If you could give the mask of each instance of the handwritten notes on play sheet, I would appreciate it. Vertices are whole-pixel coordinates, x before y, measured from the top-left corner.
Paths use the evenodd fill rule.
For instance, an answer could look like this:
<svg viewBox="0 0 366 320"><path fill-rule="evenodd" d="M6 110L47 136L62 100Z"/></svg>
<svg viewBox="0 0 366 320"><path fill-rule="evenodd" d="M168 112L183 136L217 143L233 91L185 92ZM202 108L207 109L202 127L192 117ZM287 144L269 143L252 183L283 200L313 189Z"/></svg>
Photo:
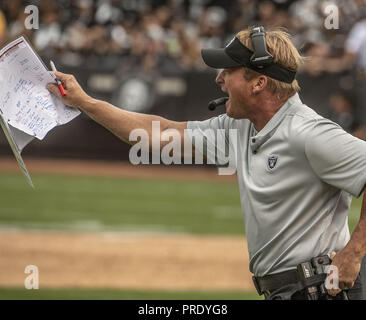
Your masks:
<svg viewBox="0 0 366 320"><path fill-rule="evenodd" d="M7 119L8 123L12 126L22 131L39 139L43 139L48 132L57 125L65 124L77 116L81 112L74 109L67 107L57 98L49 92L46 88L47 83L54 82L55 78L53 74L49 72L25 39L22 37L11 43L0 51L0 107L3 117Z"/></svg>
<svg viewBox="0 0 366 320"><path fill-rule="evenodd" d="M20 154L24 147L34 138L43 139L50 130L59 125L65 124L73 119L80 114L80 111L66 106L55 96L50 93L46 88L47 83L56 81L53 73L49 72L39 57L29 44L24 37L20 37L0 50L0 107L1 125L17 160L22 169L24 174L28 174L21 158Z"/></svg>

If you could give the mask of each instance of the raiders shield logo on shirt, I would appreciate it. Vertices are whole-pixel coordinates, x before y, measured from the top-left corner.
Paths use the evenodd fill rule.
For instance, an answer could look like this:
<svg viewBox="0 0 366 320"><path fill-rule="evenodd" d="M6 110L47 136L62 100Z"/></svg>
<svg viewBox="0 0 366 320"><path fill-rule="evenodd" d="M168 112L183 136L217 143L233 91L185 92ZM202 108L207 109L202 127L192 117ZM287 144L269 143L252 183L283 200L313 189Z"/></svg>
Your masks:
<svg viewBox="0 0 366 320"><path fill-rule="evenodd" d="M267 163L268 167L270 170L274 169L276 165L278 160L278 156L272 155L271 154L268 158L268 162Z"/></svg>

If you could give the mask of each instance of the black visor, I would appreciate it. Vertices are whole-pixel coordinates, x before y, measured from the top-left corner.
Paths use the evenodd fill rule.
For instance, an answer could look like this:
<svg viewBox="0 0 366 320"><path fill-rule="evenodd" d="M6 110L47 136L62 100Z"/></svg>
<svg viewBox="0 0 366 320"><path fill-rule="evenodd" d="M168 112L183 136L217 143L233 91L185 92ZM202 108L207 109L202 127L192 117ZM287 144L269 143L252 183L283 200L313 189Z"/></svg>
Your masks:
<svg viewBox="0 0 366 320"><path fill-rule="evenodd" d="M216 69L229 68L244 66L257 72L268 76L272 78L283 82L290 83L295 79L296 71L287 68L279 64L271 62L272 63L262 66L264 67L257 66L251 63L251 58L254 52L249 49L241 43L239 39L235 37L225 48L219 49L202 49L201 52L204 62L209 66Z"/></svg>

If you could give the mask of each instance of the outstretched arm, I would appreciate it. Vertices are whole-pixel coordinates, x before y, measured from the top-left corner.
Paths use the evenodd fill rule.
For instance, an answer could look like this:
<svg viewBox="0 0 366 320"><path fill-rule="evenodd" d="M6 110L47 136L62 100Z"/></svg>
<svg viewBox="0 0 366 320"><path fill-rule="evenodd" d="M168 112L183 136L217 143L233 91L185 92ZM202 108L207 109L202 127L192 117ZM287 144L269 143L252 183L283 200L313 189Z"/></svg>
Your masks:
<svg viewBox="0 0 366 320"><path fill-rule="evenodd" d="M334 255L334 254L330 257L333 259L332 264L338 268L339 284L339 289L334 289L328 290L329 294L334 295L338 294L342 289L348 289L353 287L355 281L360 271L361 264L363 256L366 254L366 186L365 188L360 217L359 221L356 227L351 236L350 240L345 247L345 248L340 251Z"/></svg>
<svg viewBox="0 0 366 320"><path fill-rule="evenodd" d="M138 141L129 141L130 132L135 129L144 129L149 134L150 142L150 147L152 139L159 139L161 148L170 141L161 141L160 136L169 129L174 129L178 131L182 140L185 134L184 130L187 126L187 122L178 122L169 120L158 116L127 111L116 107L107 102L95 99L86 94L73 75L55 72L57 79L61 80L66 92L66 97L62 97L56 84L51 83L47 85L47 89L61 99L63 103L71 107L76 107L85 113L94 120L106 128L126 143L132 144ZM160 132L154 132L157 136L153 136L152 121L159 121L160 125ZM183 139L181 144L183 147Z"/></svg>

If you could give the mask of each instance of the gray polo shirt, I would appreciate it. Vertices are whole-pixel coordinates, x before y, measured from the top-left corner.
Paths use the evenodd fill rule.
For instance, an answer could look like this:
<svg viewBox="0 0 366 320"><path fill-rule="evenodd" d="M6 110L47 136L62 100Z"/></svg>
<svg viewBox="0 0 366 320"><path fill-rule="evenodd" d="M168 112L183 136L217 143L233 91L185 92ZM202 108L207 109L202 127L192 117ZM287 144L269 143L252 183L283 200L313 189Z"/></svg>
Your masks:
<svg viewBox="0 0 366 320"><path fill-rule="evenodd" d="M214 132L225 135L226 146L217 146L218 149L231 147L236 161L236 166L250 260L250 271L259 276L295 269L296 265L313 257L326 254L342 249L350 239L347 216L353 195L359 197L366 183L366 142L354 137L346 132L338 125L322 117L301 102L299 95L295 94L285 103L260 132L256 131L252 123L246 119L232 119L225 114L203 121L188 121L187 129L194 129L194 137L201 135L206 141L206 145L214 144L216 140ZM214 155L206 152L206 146L196 145L199 150L214 162ZM227 133L231 129L236 129L237 143L233 143ZM225 150L217 150L217 158ZM193 143L192 134L187 130Z"/></svg>

